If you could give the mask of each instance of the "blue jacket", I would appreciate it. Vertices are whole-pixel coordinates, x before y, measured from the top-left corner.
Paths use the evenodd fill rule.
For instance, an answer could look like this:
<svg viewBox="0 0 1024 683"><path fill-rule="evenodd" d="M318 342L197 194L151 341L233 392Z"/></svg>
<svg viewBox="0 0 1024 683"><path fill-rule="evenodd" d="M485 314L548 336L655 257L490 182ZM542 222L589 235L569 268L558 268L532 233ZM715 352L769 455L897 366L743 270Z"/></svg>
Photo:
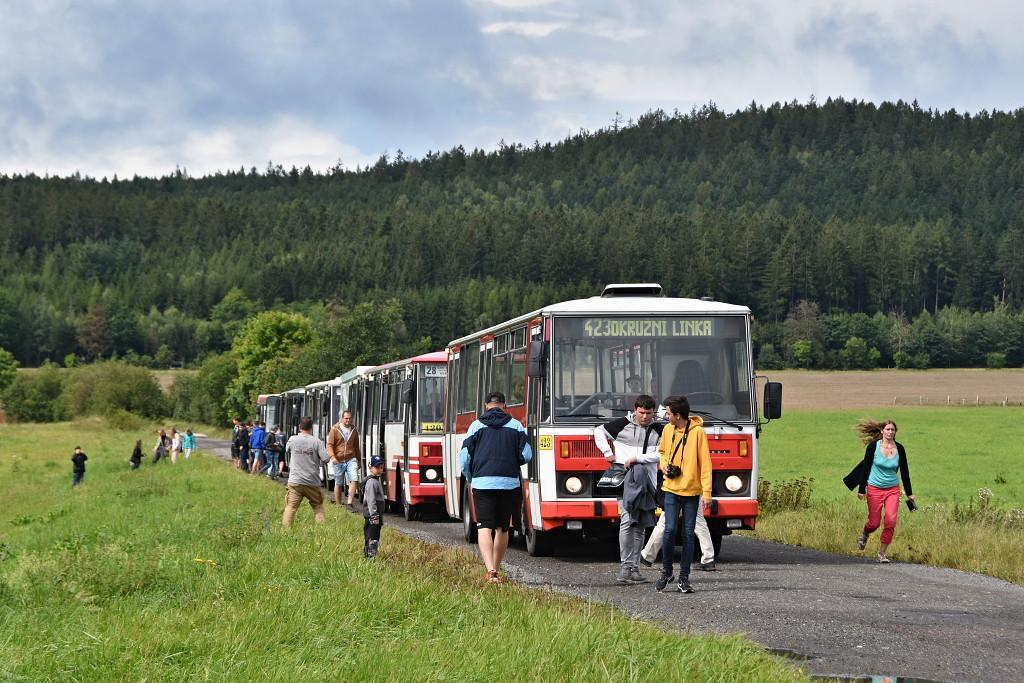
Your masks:
<svg viewBox="0 0 1024 683"><path fill-rule="evenodd" d="M460 453L460 464L463 474L472 484L474 489L489 489L512 490L520 487L520 466L532 460L532 452L523 425L499 408L491 408L471 424Z"/></svg>
<svg viewBox="0 0 1024 683"><path fill-rule="evenodd" d="M259 427L255 427L250 437L249 444L250 448L264 450L265 440L265 431Z"/></svg>

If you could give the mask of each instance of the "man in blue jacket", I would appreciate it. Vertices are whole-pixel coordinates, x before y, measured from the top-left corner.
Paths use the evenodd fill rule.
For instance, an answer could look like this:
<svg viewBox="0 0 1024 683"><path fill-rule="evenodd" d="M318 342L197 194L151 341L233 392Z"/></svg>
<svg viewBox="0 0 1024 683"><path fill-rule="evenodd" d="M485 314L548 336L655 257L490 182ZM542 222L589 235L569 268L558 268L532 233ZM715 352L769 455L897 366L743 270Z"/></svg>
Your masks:
<svg viewBox="0 0 1024 683"><path fill-rule="evenodd" d="M505 395L495 390L487 396L484 413L469 428L460 453L460 463L463 474L471 484L473 501L477 523L479 551L486 567L488 580L494 583L502 582L499 571L507 546L513 515L519 511L521 504L521 467L533 458L524 426L505 412Z"/></svg>

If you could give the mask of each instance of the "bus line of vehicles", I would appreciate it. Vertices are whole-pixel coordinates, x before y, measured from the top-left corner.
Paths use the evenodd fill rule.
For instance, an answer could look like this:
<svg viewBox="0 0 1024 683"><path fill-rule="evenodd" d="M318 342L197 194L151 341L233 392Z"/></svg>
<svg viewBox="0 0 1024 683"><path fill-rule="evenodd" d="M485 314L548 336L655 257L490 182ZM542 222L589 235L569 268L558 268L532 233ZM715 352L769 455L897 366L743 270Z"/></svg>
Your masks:
<svg viewBox="0 0 1024 683"><path fill-rule="evenodd" d="M315 435L324 440L343 410L352 410L366 460L378 455L386 459L382 479L389 504L412 520L427 506L435 506L462 522L466 541L476 540L469 483L463 480L458 455L470 425L482 411L485 394L497 390L507 395L507 412L524 424L535 456L522 470L524 498L516 528L531 555L550 555L567 533L615 538L618 518L615 494L595 487L607 465L593 438L594 427L630 411L636 395L650 394L660 401L671 395L687 395L693 412L702 416L710 443L716 511L707 518L717 554L723 536L737 529L754 529L757 517L758 445L763 422L758 412L751 340L751 311L746 307L709 300L663 297L657 284L608 285L600 296L554 304L450 342L444 350L372 367L356 367L338 378L259 398L259 418L294 434L300 415L313 418ZM767 421L781 416L782 384L764 381L763 417ZM323 482L331 487L325 468Z"/></svg>

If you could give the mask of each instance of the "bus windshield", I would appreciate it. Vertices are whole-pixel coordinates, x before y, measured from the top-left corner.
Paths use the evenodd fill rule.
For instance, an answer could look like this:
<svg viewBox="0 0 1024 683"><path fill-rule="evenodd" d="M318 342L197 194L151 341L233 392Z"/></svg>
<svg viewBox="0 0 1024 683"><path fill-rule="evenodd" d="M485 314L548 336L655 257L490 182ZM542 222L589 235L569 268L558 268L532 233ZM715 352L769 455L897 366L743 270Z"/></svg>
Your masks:
<svg viewBox="0 0 1024 683"><path fill-rule="evenodd" d="M418 423L416 431L427 434L443 434L444 396L447 368L446 364L424 364L419 366L418 386L416 396Z"/></svg>
<svg viewBox="0 0 1024 683"><path fill-rule="evenodd" d="M650 317L609 316L605 317L560 317L553 321L553 353L550 377L555 420L564 422L624 416L632 407L636 396L647 393L659 402L672 395L686 395L692 409L723 420L752 421L752 374L750 368L746 317L742 316L708 316Z"/></svg>

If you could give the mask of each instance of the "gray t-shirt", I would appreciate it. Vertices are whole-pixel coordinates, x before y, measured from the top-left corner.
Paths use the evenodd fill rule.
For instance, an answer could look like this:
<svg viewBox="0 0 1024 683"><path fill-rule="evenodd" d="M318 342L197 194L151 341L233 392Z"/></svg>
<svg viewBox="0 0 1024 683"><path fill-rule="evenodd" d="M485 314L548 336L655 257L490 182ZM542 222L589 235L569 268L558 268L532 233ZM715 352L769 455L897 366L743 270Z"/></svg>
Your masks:
<svg viewBox="0 0 1024 683"><path fill-rule="evenodd" d="M311 435L300 432L288 440L285 452L290 455L288 484L320 486L321 482L320 473L320 464L328 460L328 455L323 443Z"/></svg>

